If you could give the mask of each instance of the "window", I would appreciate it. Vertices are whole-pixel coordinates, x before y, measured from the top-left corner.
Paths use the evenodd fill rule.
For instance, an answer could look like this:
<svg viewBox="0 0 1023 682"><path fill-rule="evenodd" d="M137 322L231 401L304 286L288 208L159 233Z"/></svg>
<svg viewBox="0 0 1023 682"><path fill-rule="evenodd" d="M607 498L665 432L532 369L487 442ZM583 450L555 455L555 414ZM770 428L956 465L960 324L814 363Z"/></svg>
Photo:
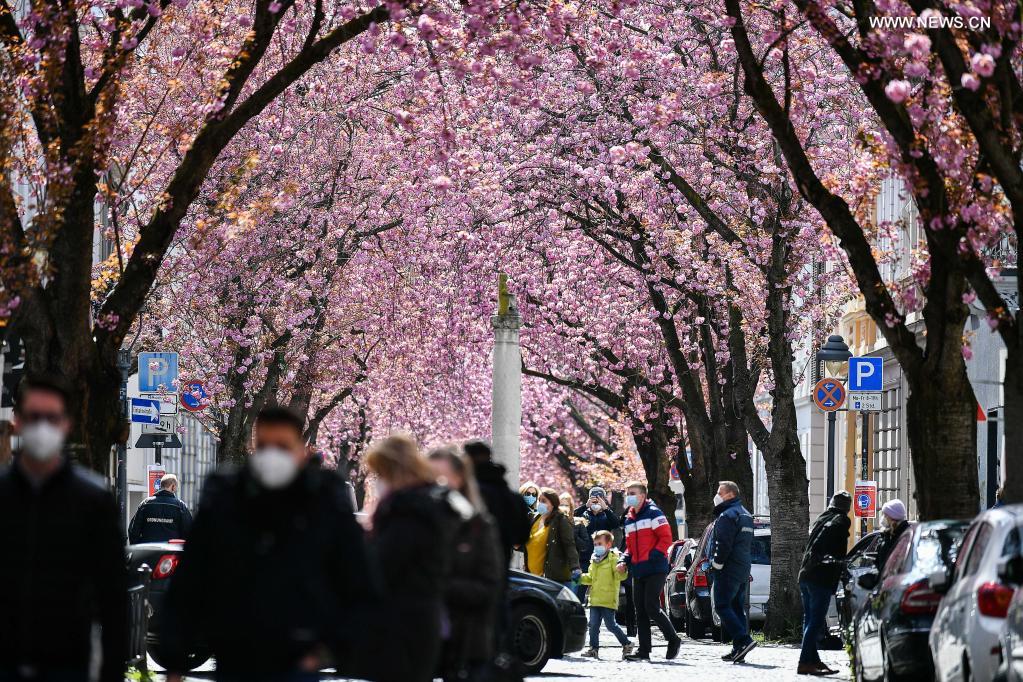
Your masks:
<svg viewBox="0 0 1023 682"><path fill-rule="evenodd" d="M1013 557L1018 556L1021 552L1021 548L1020 535L1017 527L1012 528L1007 537L1003 546L1002 555L1004 557Z"/></svg>
<svg viewBox="0 0 1023 682"><path fill-rule="evenodd" d="M882 580L889 578L891 576L900 574L912 541L913 529L907 529L899 539L895 547L886 562L881 575Z"/></svg>
<svg viewBox="0 0 1023 682"><path fill-rule="evenodd" d="M979 528L971 546L966 560L967 561L963 575L968 576L975 574L978 570L987 546L990 540L992 533L992 527L987 523L983 523Z"/></svg>
<svg viewBox="0 0 1023 682"><path fill-rule="evenodd" d="M771 536L769 534L765 535L755 536L752 542L751 550L752 564L757 565L765 565L769 566L771 563L770 553L771 555Z"/></svg>
<svg viewBox="0 0 1023 682"><path fill-rule="evenodd" d="M900 433L901 411L901 375L895 383L882 392L882 410L874 415L873 420L874 471L878 486L877 496L879 500L888 500L901 497L899 479L901 470ZM887 374L901 374L892 372L886 366Z"/></svg>
<svg viewBox="0 0 1023 682"><path fill-rule="evenodd" d="M972 524L969 528L959 547L959 550L956 555L955 568L955 577L957 581L965 572L966 558L969 552L978 530L980 524Z"/></svg>

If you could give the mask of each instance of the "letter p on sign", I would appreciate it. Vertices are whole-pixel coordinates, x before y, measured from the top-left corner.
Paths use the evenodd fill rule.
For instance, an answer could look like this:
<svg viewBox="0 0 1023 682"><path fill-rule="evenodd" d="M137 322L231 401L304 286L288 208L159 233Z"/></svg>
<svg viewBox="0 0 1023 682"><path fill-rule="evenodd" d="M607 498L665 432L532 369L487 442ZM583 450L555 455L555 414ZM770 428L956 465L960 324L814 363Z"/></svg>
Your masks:
<svg viewBox="0 0 1023 682"><path fill-rule="evenodd" d="M849 359L849 381L848 390L852 392L858 391L869 392L881 392L883 387L883 358L877 357L854 357Z"/></svg>

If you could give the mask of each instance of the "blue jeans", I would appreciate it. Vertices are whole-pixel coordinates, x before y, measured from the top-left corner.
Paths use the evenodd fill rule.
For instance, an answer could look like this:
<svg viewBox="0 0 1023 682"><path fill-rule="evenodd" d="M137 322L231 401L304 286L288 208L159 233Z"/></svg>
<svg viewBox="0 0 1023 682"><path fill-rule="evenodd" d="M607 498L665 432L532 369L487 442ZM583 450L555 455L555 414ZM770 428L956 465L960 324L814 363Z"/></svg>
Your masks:
<svg viewBox="0 0 1023 682"><path fill-rule="evenodd" d="M717 573L714 578L713 588L714 592L715 609L720 617L723 635L732 640L733 650L737 650L753 641L748 632L745 607L748 588L748 579L735 579Z"/></svg>
<svg viewBox="0 0 1023 682"><path fill-rule="evenodd" d="M601 623L616 637L619 643L623 646L630 643L628 638L616 621L615 614L615 610L607 607L591 606L589 612L589 644L591 648L595 649L599 648L599 635Z"/></svg>
<svg viewBox="0 0 1023 682"><path fill-rule="evenodd" d="M817 647L817 643L826 624L826 617L833 591L827 587L808 581L799 582L804 614L802 644L800 658L800 663L821 663Z"/></svg>

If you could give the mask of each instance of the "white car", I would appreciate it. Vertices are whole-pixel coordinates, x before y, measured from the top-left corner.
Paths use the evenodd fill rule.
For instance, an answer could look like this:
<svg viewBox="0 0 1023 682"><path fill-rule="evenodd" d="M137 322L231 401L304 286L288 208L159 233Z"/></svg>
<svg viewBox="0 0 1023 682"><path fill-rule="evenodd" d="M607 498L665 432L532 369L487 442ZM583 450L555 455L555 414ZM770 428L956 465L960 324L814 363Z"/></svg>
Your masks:
<svg viewBox="0 0 1023 682"><path fill-rule="evenodd" d="M1015 556L1020 550L1020 534L1023 523L1023 505L1013 505L988 510L977 517L970 526L959 550L952 576L941 570L930 577L931 588L940 591L947 591L940 604L929 634L929 647L934 663L936 680L943 682L987 681L993 679L1001 658L999 638L1014 591L1013 587L1002 582L998 576L998 564L1004 556Z"/></svg>

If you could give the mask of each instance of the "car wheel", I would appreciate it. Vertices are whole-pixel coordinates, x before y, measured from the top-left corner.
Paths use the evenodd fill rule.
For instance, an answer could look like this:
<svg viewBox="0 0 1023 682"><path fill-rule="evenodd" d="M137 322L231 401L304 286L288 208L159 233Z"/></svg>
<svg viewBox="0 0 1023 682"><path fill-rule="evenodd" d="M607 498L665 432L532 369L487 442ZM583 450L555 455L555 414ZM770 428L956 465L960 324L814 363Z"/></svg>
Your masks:
<svg viewBox="0 0 1023 682"><path fill-rule="evenodd" d="M201 666L209 660L210 656L209 652L200 651L200 652L188 655L185 660L183 666L183 672L188 672ZM148 647L148 654L160 668L168 669L172 662L171 658L164 653L158 644L151 644Z"/></svg>
<svg viewBox="0 0 1023 682"><path fill-rule="evenodd" d="M703 624L695 618L691 611L686 611L686 630L690 639L702 639L705 635L705 628Z"/></svg>
<svg viewBox="0 0 1023 682"><path fill-rule="evenodd" d="M547 615L539 606L532 604L520 604L513 608L511 622L513 652L519 661L525 674L535 674L541 671L552 655L552 631Z"/></svg>

